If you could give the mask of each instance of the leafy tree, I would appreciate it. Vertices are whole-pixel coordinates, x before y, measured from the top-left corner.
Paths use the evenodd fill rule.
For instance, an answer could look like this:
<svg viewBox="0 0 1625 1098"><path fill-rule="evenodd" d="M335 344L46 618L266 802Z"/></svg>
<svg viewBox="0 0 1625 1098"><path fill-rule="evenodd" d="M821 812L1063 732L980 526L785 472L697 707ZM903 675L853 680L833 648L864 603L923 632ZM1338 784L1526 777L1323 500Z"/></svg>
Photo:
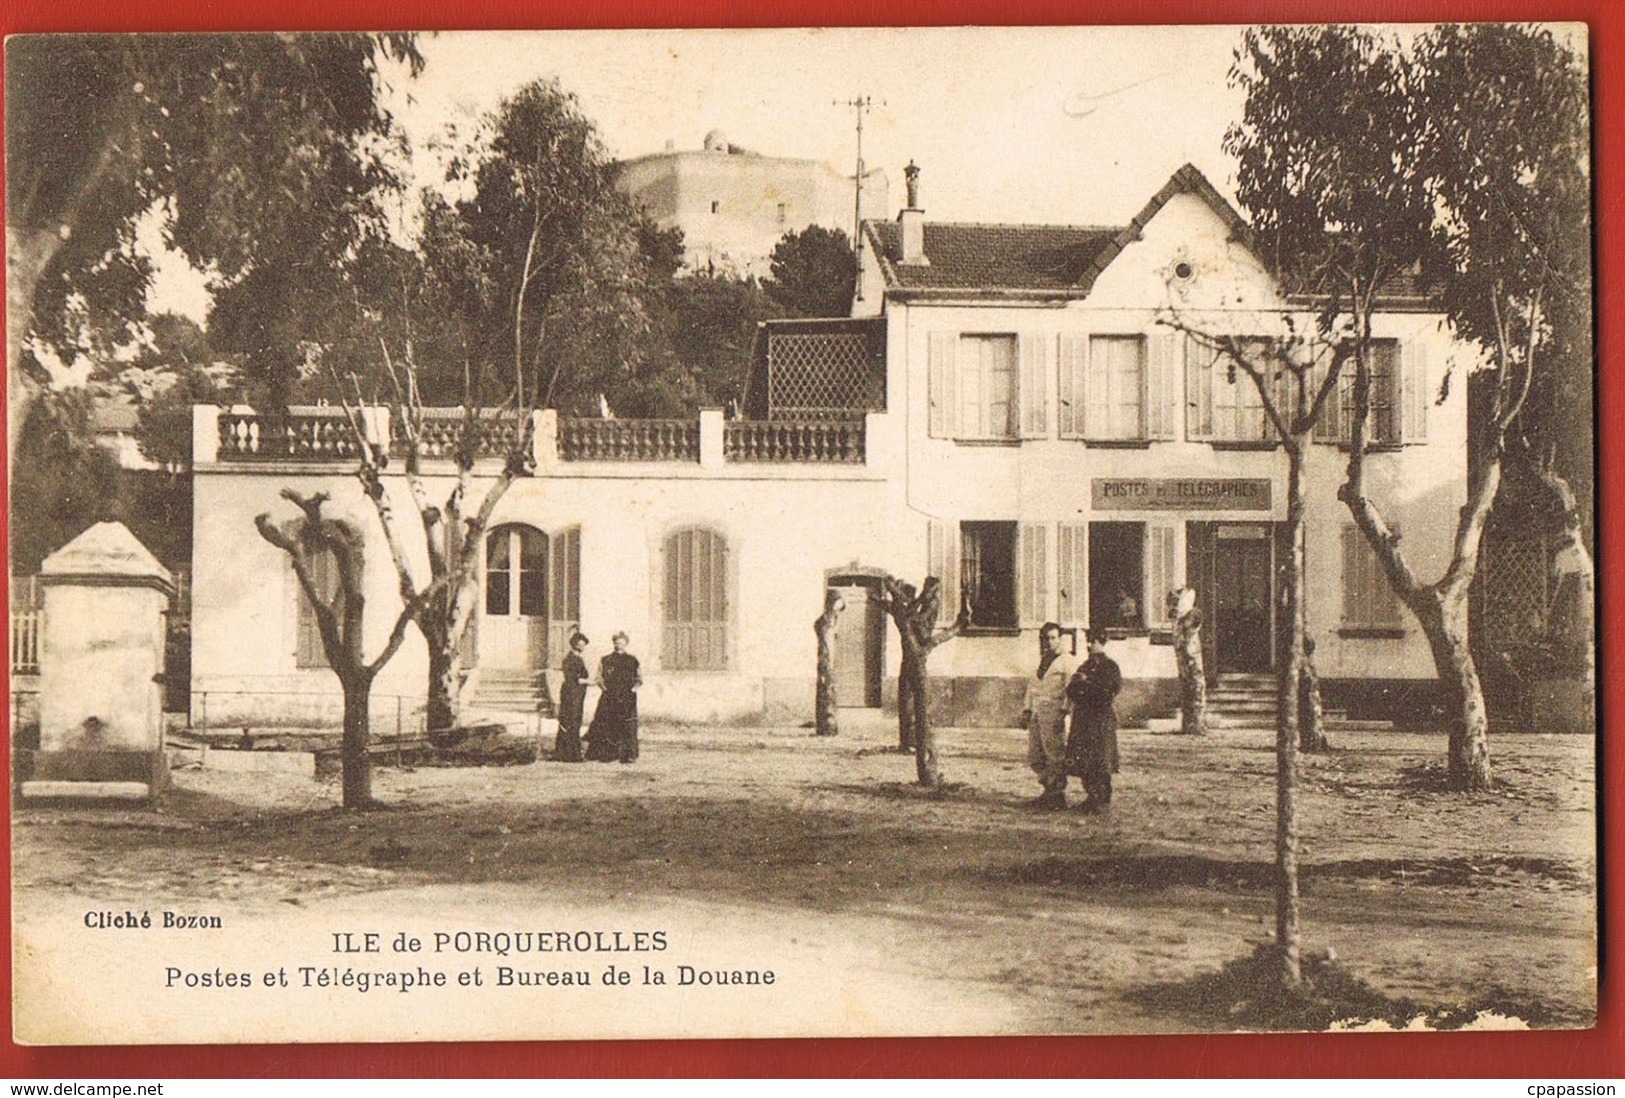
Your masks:
<svg viewBox="0 0 1625 1098"><path fill-rule="evenodd" d="M787 233L775 247L770 260L770 275L763 287L767 295L786 315L794 317L843 317L849 315L856 287L857 265L851 242L844 232L813 225L801 231Z"/></svg>
<svg viewBox="0 0 1625 1098"><path fill-rule="evenodd" d="M20 431L17 459L12 468L10 542L12 571L25 575L36 573L43 558L95 523L126 518L121 473L115 457L96 443L91 425L92 399L87 389L49 390L31 405Z"/></svg>
<svg viewBox="0 0 1625 1098"><path fill-rule="evenodd" d="M138 416L136 435L143 456L174 476L190 469L192 446L192 405L217 403L234 385L239 374L231 363L216 361L204 331L188 317L172 313L160 313L148 318L149 341L132 360L109 362L96 372L101 385L124 390L135 402Z"/></svg>
<svg viewBox="0 0 1625 1098"><path fill-rule="evenodd" d="M1477 565L1484 526L1498 487L1508 431L1521 415L1534 370L1533 358L1490 356L1504 397L1480 435L1448 562L1440 578L1428 583L1417 575L1365 478L1372 433L1372 317L1387 286L1418 268L1437 273L1460 258L1459 246L1479 233L1474 204L1485 189L1444 185L1437 146L1457 140L1440 120L1473 109L1462 104L1479 93L1477 83L1435 79L1432 61L1452 49L1448 38L1426 39L1412 54L1364 29L1347 27L1275 27L1246 33L1232 75L1247 93L1243 117L1227 134L1226 147L1239 160L1238 191L1289 290L1317 300L1321 332L1348 342L1353 402L1347 475L1339 493L1400 598L1416 617L1430 645L1449 714L1448 774L1453 788L1477 789L1489 786L1488 721L1481 684L1468 641L1468 595ZM1521 132L1548 149L1557 122L1541 117L1542 110L1574 110L1576 103L1539 96L1537 89L1556 74L1517 65L1502 67L1501 101L1482 116L1492 130ZM1514 243L1502 232L1485 245L1482 261ZM1459 294L1446 290L1447 307L1458 326L1468 319L1449 299ZM1489 181L1497 169L1460 164ZM1469 267L1465 281L1483 283L1484 270ZM1514 263L1529 262L1529 250L1513 251ZM1526 327L1531 334L1541 327L1537 310ZM1511 86L1522 78L1536 83L1521 92ZM1544 207L1536 185L1525 196ZM1543 209L1535 224L1544 224L1552 210Z"/></svg>
<svg viewBox="0 0 1625 1098"><path fill-rule="evenodd" d="M23 348L34 339L66 356L124 341L141 321L152 270L133 244L137 221L157 210L171 245L226 286L249 272L335 252L384 174L371 146L390 126L377 94L379 65L388 58L406 63L414 75L423 65L412 35L185 35L20 35L6 42L8 377L14 425L23 422L40 380L23 372ZM8 452L15 452L15 425L8 437Z"/></svg>
<svg viewBox="0 0 1625 1098"><path fill-rule="evenodd" d="M758 324L782 314L755 279L705 273L678 276L663 290L657 330L664 367L654 373L626 413L656 415L691 415L698 406L725 406L739 399Z"/></svg>
<svg viewBox="0 0 1625 1098"><path fill-rule="evenodd" d="M1427 267L1456 331L1482 348L1489 365L1474 379L1481 398L1475 409L1488 427L1473 440L1488 481L1495 483L1504 453L1545 490L1579 574L1577 640L1588 676L1593 673L1594 568L1586 539L1590 512L1592 391L1595 375L1591 332L1589 126L1586 76L1580 61L1547 30L1504 24L1446 25L1423 37L1418 47L1425 160L1439 208Z"/></svg>

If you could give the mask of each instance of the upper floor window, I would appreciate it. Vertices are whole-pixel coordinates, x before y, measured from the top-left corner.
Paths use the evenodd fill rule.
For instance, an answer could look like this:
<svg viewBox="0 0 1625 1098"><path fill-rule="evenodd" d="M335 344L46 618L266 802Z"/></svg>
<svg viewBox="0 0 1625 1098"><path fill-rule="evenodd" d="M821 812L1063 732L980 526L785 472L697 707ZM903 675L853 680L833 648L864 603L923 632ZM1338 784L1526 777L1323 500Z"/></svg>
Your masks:
<svg viewBox="0 0 1625 1098"><path fill-rule="evenodd" d="M1186 341L1187 433L1191 440L1250 442L1273 441L1277 435L1266 411L1265 402L1254 379L1227 354L1193 338ZM1278 365L1272 365L1266 341L1259 339L1241 340L1241 352L1265 377L1278 411L1288 414L1292 397L1291 374Z"/></svg>
<svg viewBox="0 0 1625 1098"><path fill-rule="evenodd" d="M1371 383L1367 438L1371 445L1386 446L1425 441L1427 436L1428 382L1423 348L1421 344L1385 339L1373 341L1367 351ZM1345 443L1351 442L1355 410L1355 363L1350 359L1341 369L1337 391L1328 401L1314 437L1323 441Z"/></svg>
<svg viewBox="0 0 1625 1098"><path fill-rule="evenodd" d="M959 438L1012 438L1016 436L1016 338L1009 335L968 335L960 337L958 353Z"/></svg>
<svg viewBox="0 0 1625 1098"><path fill-rule="evenodd" d="M934 332L928 335L927 367L928 434L933 437L967 440L1011 440L1021 437L1044 437L1048 432L1047 397L1044 374L1046 348L1053 345L1053 338L997 334Z"/></svg>
<svg viewBox="0 0 1625 1098"><path fill-rule="evenodd" d="M1153 336L1065 333L1059 338L1059 413L1061 437L1110 442L1168 439L1174 438L1177 375L1173 335L1161 332Z"/></svg>

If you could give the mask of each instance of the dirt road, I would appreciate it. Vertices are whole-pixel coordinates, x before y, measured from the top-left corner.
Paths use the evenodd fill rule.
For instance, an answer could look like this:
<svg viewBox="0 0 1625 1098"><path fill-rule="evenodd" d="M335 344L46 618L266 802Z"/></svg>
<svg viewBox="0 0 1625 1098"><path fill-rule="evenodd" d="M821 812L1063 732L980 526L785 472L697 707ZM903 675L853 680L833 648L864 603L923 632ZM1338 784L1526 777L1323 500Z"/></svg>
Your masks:
<svg viewBox="0 0 1625 1098"><path fill-rule="evenodd" d="M912 786L913 761L885 750L895 734L884 724L848 721L841 737L817 740L802 729L648 728L638 763L379 770L375 789L390 809L358 816L336 811L337 782L183 769L161 813L24 806L14 816L18 991L60 1005L45 1029L100 1006L74 991L73 964L131 948L149 967L133 997L179 959L200 965L219 952L247 967L313 959L338 928L658 927L672 944L661 965L778 971L774 989L685 989L663 998L544 1000L582 1007L538 1012L449 1000L431 1016L374 998L355 1026L362 1037L1168 1032L1244 1028L1250 1015L1202 981L1268 939L1272 928L1273 736L1232 730L1198 739L1125 730L1115 806L1107 817L1028 810L1034 784L1016 731L949 730L943 734L948 789L932 797ZM1593 741L1580 737L1506 734L1493 742L1497 790L1466 796L1442 790L1443 738L1371 733L1339 735L1334 753L1303 759L1304 943L1383 995L1471 1017L1485 1009L1545 1027L1591 1025L1596 1001ZM221 913L225 936L180 931L155 946L77 927L88 910ZM215 999L165 990L158 1001L267 1036L307 1037L297 1009ZM441 958L566 972L579 960L598 980L606 958Z"/></svg>

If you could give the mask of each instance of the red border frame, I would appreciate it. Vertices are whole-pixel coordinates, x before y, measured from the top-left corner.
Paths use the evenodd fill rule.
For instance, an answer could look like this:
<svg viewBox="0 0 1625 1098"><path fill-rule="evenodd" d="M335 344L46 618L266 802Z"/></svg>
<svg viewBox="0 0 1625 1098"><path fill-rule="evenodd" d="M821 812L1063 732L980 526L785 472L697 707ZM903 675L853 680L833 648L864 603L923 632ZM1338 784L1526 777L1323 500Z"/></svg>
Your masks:
<svg viewBox="0 0 1625 1098"><path fill-rule="evenodd" d="M1618 923L1625 873L1600 873L1605 935L1598 1029L1576 1032L1410 1035L1207 1036L1079 1038L842 1039L380 1045L21 1048L9 1042L10 941L0 942L0 983L7 1025L0 1051L0 1076L23 1078L670 1076L1061 1076L1280 1077L1309 1076L1625 1078L1625 1009ZM1625 442L1625 396L1616 363L1625 352L1625 300L1620 290L1625 142L1625 5L1608 0L1146 0L1118 9L1061 0L943 0L927 9L907 0L700 0L602 0L568 7L515 0L349 0L261 0L248 12L211 0L133 0L114 6L91 0L7 0L0 8L0 32L332 29L904 25L928 17L933 24L1216 23L1287 21L1551 20L1587 22L1591 30L1594 105L1599 361L1599 468L1619 467ZM1605 727L1625 714L1619 644L1625 640L1625 582L1617 553L1625 507L1625 478L1599 480L1598 544L1614 551L1599 554ZM1603 738L1599 778L1605 802L1600 840L1615 869L1625 845L1625 783L1608 780L1625 767L1625 743ZM9 846L10 818L0 813L0 836Z"/></svg>

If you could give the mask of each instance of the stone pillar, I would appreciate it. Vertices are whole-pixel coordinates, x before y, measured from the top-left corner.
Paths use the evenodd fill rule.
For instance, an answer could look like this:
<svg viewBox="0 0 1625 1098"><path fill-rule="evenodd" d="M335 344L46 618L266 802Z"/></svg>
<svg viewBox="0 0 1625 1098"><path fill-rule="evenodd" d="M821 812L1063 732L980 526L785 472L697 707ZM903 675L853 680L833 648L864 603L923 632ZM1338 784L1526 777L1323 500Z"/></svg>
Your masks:
<svg viewBox="0 0 1625 1098"><path fill-rule="evenodd" d="M166 611L175 588L170 574L122 523L98 523L44 560L39 575L44 597L40 677L40 751L35 761L34 780L23 783L23 797L80 797L127 800L151 799L168 784L161 713Z"/></svg>
<svg viewBox="0 0 1625 1098"><path fill-rule="evenodd" d="M533 417L532 441L535 470L538 475L547 475L558 462L558 414L555 409L547 408L532 413Z"/></svg>
<svg viewBox="0 0 1625 1098"><path fill-rule="evenodd" d="M723 410L716 408L701 409L699 416L700 440L700 466L709 469L721 469L725 463L725 420Z"/></svg>
<svg viewBox="0 0 1625 1098"><path fill-rule="evenodd" d="M213 464L217 461L220 443L219 434L219 420L221 409L212 405L193 405L192 410L192 459L194 467Z"/></svg>

